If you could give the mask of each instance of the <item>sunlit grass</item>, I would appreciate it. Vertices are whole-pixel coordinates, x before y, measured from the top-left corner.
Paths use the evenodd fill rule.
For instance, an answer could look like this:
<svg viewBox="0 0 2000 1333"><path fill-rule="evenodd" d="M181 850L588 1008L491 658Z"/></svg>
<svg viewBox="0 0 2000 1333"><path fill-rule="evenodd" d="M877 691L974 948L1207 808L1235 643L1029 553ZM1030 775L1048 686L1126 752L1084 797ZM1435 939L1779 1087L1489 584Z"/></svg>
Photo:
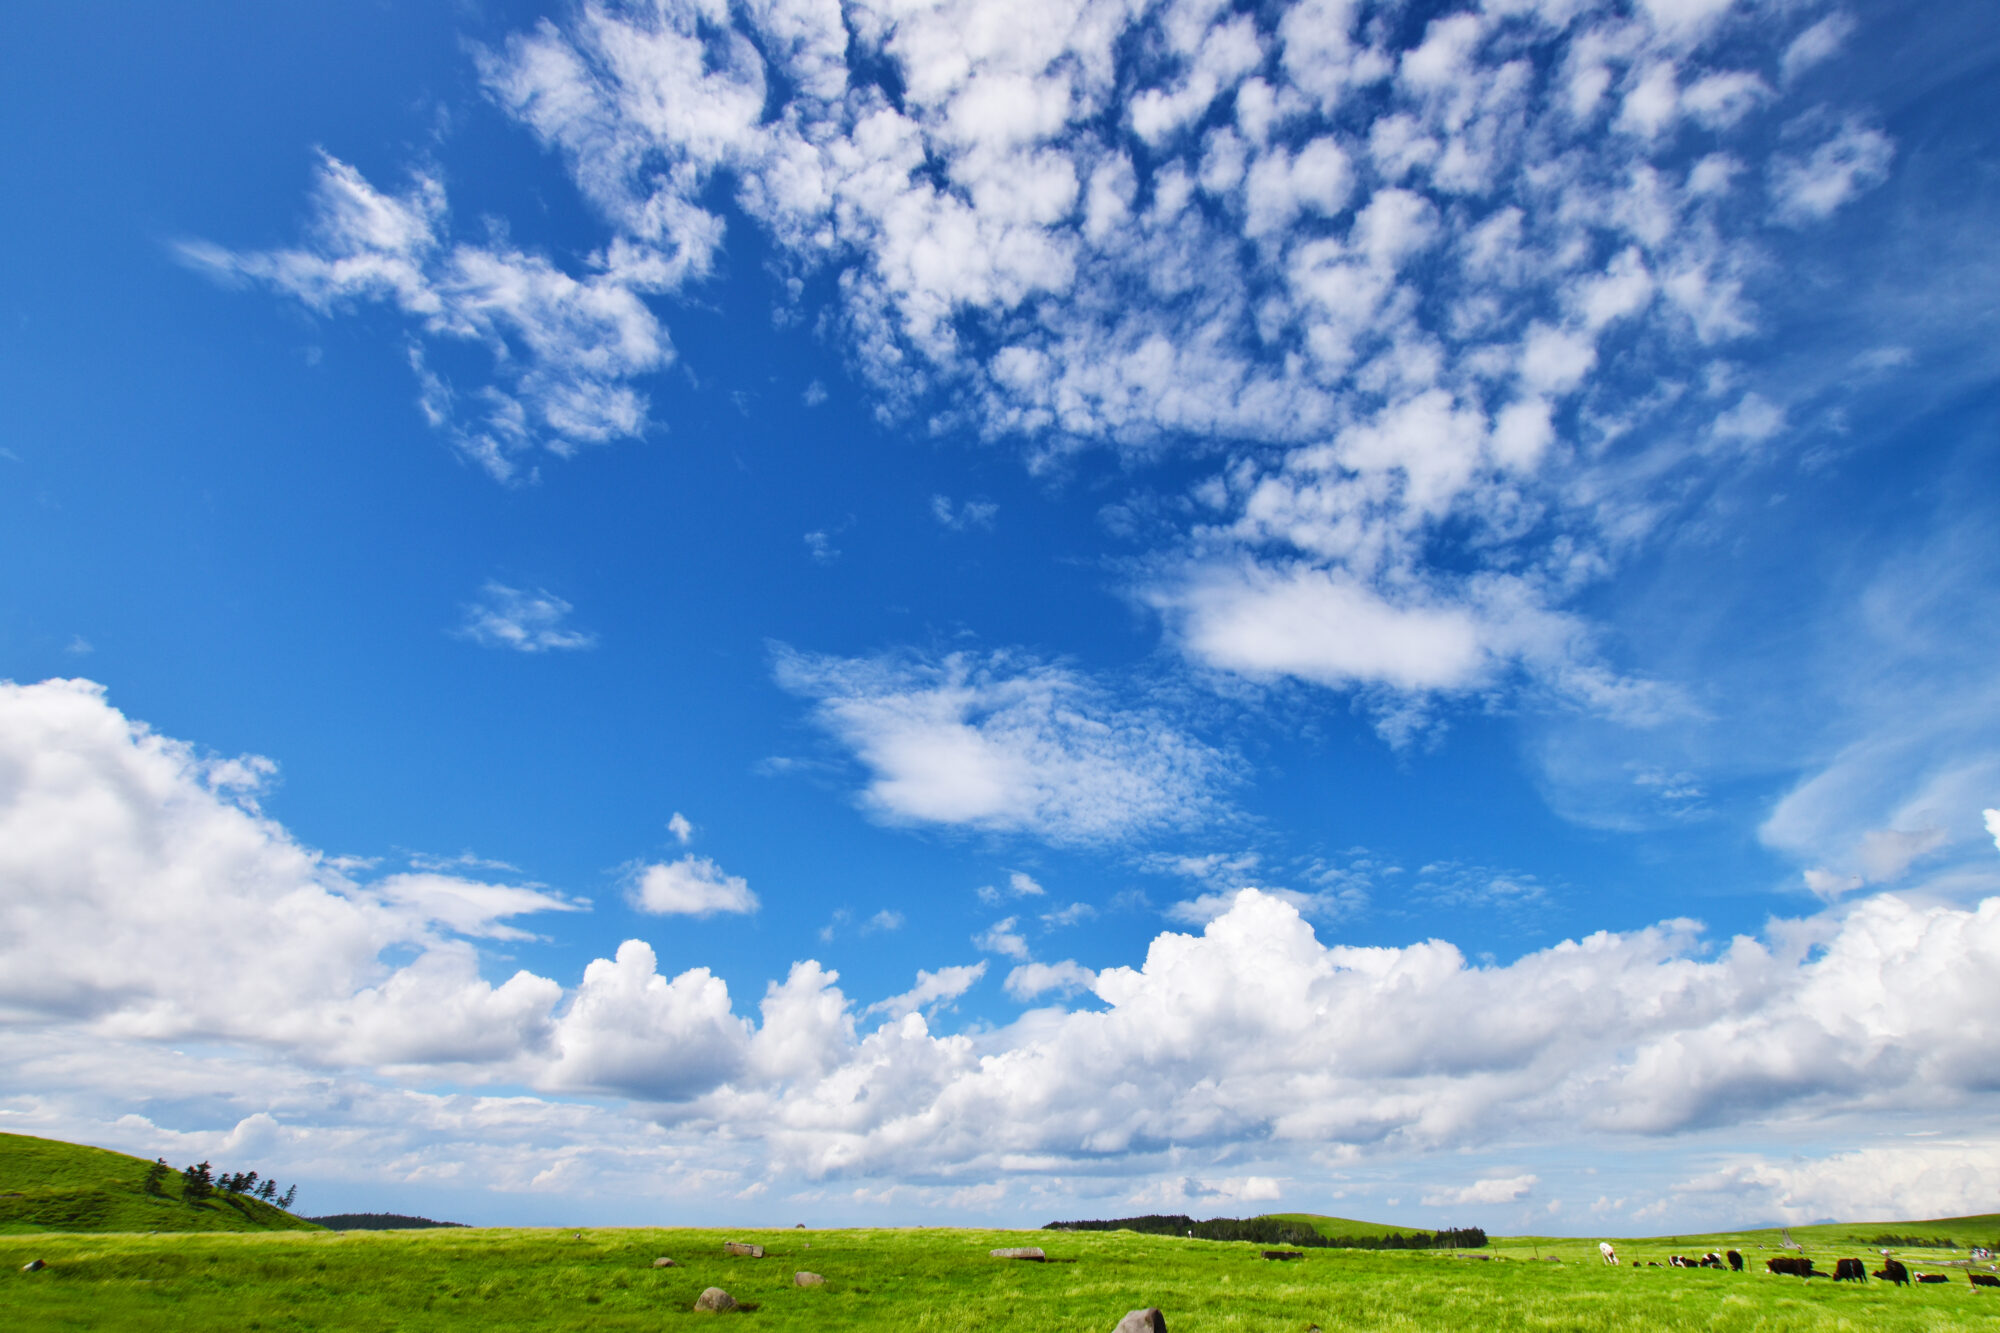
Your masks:
<svg viewBox="0 0 2000 1333"><path fill-rule="evenodd" d="M474 1229L393 1233L8 1236L0 1239L0 1322L13 1329L525 1330L701 1328L721 1318L770 1329L1067 1330L1107 1332L1127 1309L1158 1304L1177 1333L1225 1330L1453 1329L1748 1330L2000 1328L2000 1296L1972 1290L1959 1270L1948 1285L1906 1290L1703 1270L1602 1265L1592 1240L1502 1241L1483 1259L1444 1254L1318 1250L1293 1263L1265 1262L1255 1246L1114 1233L1020 1233L953 1230L719 1231L629 1229L565 1231ZM694 1298L708 1285L720 1285L754 1309L734 1316L693 1313ZM1042 1244L1051 1263L991 1260L987 1250L1006 1244ZM1621 1260L1661 1260L1677 1249L1670 1241L1619 1242ZM726 1238L765 1244L764 1260L724 1257ZM791 1280L800 1269L824 1274L827 1286L801 1290ZM1701 1252L1727 1237L1684 1237L1678 1252ZM1814 1256L1829 1269L1836 1251L1813 1245ZM36 1256L50 1265L35 1275L18 1270ZM1746 1250L1754 1269L1774 1250ZM663 1253L678 1261L673 1269L650 1266Z"/></svg>

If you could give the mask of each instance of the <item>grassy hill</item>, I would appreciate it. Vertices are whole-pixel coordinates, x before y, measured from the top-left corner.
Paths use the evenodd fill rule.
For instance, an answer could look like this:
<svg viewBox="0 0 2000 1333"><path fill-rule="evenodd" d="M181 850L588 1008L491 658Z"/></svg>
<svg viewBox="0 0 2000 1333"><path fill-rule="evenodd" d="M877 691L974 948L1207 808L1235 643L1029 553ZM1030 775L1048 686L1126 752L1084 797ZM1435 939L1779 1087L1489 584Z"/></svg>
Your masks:
<svg viewBox="0 0 2000 1333"><path fill-rule="evenodd" d="M1376 1237L1399 1233L1406 1235L1425 1230L1421 1227L1399 1226L1324 1215L1301 1213L1260 1215L1272 1220L1310 1227L1324 1237Z"/></svg>
<svg viewBox="0 0 2000 1333"><path fill-rule="evenodd" d="M92 1232L320 1230L315 1225L260 1200L222 1193L196 1203L184 1200L179 1172L169 1173L157 1195L146 1193L145 1182L152 1163L126 1154L44 1138L0 1133L0 1234L55 1231Z"/></svg>

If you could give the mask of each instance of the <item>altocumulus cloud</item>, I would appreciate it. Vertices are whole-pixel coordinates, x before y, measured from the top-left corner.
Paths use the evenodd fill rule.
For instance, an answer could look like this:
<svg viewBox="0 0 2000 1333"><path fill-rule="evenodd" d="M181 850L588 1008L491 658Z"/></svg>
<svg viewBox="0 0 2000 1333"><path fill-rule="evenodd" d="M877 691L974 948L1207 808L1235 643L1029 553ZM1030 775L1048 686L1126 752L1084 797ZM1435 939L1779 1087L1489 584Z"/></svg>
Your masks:
<svg viewBox="0 0 2000 1333"><path fill-rule="evenodd" d="M1016 987L1089 986L1092 1009L1035 1009L1007 1027L936 1032L920 1009L950 1000L983 975L979 964L920 973L915 990L872 1008L889 1016L871 1030L833 972L808 959L768 984L755 1018L738 1013L727 984L703 967L662 976L654 949L636 940L587 965L574 988L522 970L493 986L476 941L521 916L576 905L545 890L430 875L420 883L357 882L243 803L202 754L124 718L87 682L0 686L0 1000L16 1036L1 1061L40 1090L19 1123L103 1123L116 1141L197 1142L104 1115L135 1068L165 1087L214 1090L240 1113L236 1129L198 1141L265 1141L304 1157L403 1116L388 1144L446 1173L483 1164L522 1189L581 1190L643 1156L645 1180L681 1192L932 1175L1046 1191L1051 1176L1132 1195L1258 1145L1260 1179L1287 1179L1442 1149L1496 1150L1525 1139L1633 1143L1727 1127L1741 1140L1782 1124L1835 1126L1853 1147L1817 1160L1776 1161L1751 1147L1683 1185L1682 1196L1839 1213L1877 1202L1909 1213L1948 1211L1970 1195L1956 1164L1991 1159L1990 1135L1912 1146L1887 1134L1901 1114L1989 1123L2000 1072L2000 898L1967 910L1883 893L1749 937L1710 942L1692 921L1567 941L1503 966L1476 966L1438 940L1385 949L1326 945L1285 900L1247 889L1197 934L1161 933L1138 965L1053 966ZM1518 1169L1458 1188L1468 1204L1548 1187ZM295 1101L314 1110L313 1130L272 1124ZM539 1096L479 1097L481 1082L539 1089ZM618 1112L571 1097L624 1099Z"/></svg>
<svg viewBox="0 0 2000 1333"><path fill-rule="evenodd" d="M430 172L387 192L331 157L321 161L312 223L297 247L241 251L190 241L180 253L203 271L287 293L318 312L386 302L411 321L424 412L495 476L516 477L537 453L643 434L648 403L635 386L673 355L647 298L681 293L714 272L726 241L720 191L773 248L788 291L833 290L828 322L889 413L947 421L1017 444L1034 467L1089 447L1141 460L1190 449L1206 469L1194 517L1161 534L1133 591L1192 662L1226 673L1417 696L1481 689L1520 674L1583 707L1643 720L1673 706L1658 688L1608 669L1587 626L1564 609L1662 521L1662 490L1728 464L1711 442L1769 440L1786 432L1785 388L1702 372L1758 333L1770 223L1821 228L1890 176L1896 145L1865 108L1796 104L1801 74L1839 49L1853 23L1789 7L1568 2L1472 6L1412 27L1359 0L1308 0L1246 13L1200 0L953 0L902 8L786 0L731 9L672 0L646 8L587 5L475 54L486 93L561 162L604 229L604 244L573 273L516 247L452 240L443 184ZM1020 822L1019 805L960 786L933 812L890 776L870 789L877 809L901 818ZM443 339L491 347L497 382L463 394L430 370L422 348ZM1388 703L1384 732L1404 736L1417 713ZM939 521L975 527L991 513L946 505Z"/></svg>
<svg viewBox="0 0 2000 1333"><path fill-rule="evenodd" d="M812 702L818 722L853 753L871 775L862 797L865 807L886 821L1032 833L1056 842L1099 842L1156 828L1197 823L1218 812L1215 789L1232 779L1235 768L1225 754L1180 730L1158 711L1125 705L1104 685L1065 667L1016 653L958 653L935 659L905 655L855 659L806 654L780 647L774 656L778 683Z"/></svg>

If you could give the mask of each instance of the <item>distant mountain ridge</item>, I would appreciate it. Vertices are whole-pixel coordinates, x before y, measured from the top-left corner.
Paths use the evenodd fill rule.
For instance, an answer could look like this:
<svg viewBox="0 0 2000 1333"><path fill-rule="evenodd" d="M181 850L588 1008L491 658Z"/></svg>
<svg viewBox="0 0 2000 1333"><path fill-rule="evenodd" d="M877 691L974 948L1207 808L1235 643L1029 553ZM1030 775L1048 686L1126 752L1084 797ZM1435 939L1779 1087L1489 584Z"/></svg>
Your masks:
<svg viewBox="0 0 2000 1333"><path fill-rule="evenodd" d="M223 1191L193 1202L183 1197L183 1180L178 1172L168 1171L153 1193L145 1187L154 1163L115 1151L34 1136L0 1133L0 1235L46 1231L91 1232L319 1230L319 1226L262 1200Z"/></svg>

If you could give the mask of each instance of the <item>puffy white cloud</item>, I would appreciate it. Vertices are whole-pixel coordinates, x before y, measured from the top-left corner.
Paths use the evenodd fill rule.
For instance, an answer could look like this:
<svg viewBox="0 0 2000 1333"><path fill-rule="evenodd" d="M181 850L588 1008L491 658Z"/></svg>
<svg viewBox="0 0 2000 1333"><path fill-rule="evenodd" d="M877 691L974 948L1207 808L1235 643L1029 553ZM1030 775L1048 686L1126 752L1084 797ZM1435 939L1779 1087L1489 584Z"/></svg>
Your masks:
<svg viewBox="0 0 2000 1333"><path fill-rule="evenodd" d="M259 813L247 796L275 767L259 757L216 761L129 720L106 703L101 688L86 681L49 681L34 685L0 685L0 1010L21 1020L77 1022L94 1031L163 1040L236 1040L265 1043L312 1062L444 1063L508 1058L540 1042L560 987L522 971L496 988L481 977L465 938L524 939L513 918L575 905L544 890L421 872L358 883ZM415 951L414 961L392 968L381 956L395 946Z"/></svg>
<svg viewBox="0 0 2000 1333"><path fill-rule="evenodd" d="M1214 806L1213 788L1228 779L1229 767L1221 754L1177 729L1153 711L1120 706L1100 687L1074 672L1020 656L955 654L940 660L831 658L779 651L777 678L788 689L814 701L816 716L872 773L862 799L870 810L891 821L1028 832L1060 842L1098 841L1165 824L1198 821Z"/></svg>
<svg viewBox="0 0 2000 1333"><path fill-rule="evenodd" d="M759 1023L737 1014L727 986L703 967L662 977L653 948L636 939L587 966L573 992L525 972L491 986L472 943L436 919L477 930L554 898L407 880L399 897L348 880L210 783L200 755L127 722L89 685L54 682L0 690L0 987L12 1125L60 1113L81 1124L138 1086L239 1108L233 1134L285 1161L342 1160L339 1146L401 1116L397 1178L449 1180L459 1171L504 1189L567 1191L617 1173L626 1153L649 1152L673 1192L936 1173L985 1182L1104 1171L1137 1178L1235 1180L1244 1199L1319 1162L1394 1162L1549 1137L1639 1146L1730 1128L1738 1155L1690 1187L1822 1214L1959 1211L1984 1142L1903 1145L1882 1135L1901 1115L1966 1124L1990 1120L1999 1071L2000 897L1967 909L1886 894L1721 943L1689 921L1568 941L1503 964L1475 965L1442 940L1391 948L1326 945L1282 897L1246 889L1195 934L1161 933L1140 964L1089 971L1070 961L1013 968L1007 990L1019 1001L1087 983L1101 1008L1031 1008L1015 1024L964 1035L934 1032L918 1009L967 993L983 963L920 973L914 990L877 1008L905 1012L863 1035L834 974L807 960L766 989ZM1451 1208L1489 1207L1545 1186L1551 1168L1519 1162L1423 1187ZM1865 1139L1842 1156L1786 1159L1755 1146L1782 1127ZM423 1093L421 1084L482 1078L544 1090L543 1098ZM655 1128L635 1136L577 1097L625 1097ZM160 1128L132 1124L109 1141L181 1144ZM391 945L416 951L402 967L379 960ZM1260 1165L1226 1167L1254 1142Z"/></svg>
<svg viewBox="0 0 2000 1333"><path fill-rule="evenodd" d="M650 863L631 873L628 892L629 901L636 909L658 915L711 915L717 913L749 913L757 911L760 903L744 878L727 874L711 859L688 854L672 862Z"/></svg>
<svg viewBox="0 0 2000 1333"><path fill-rule="evenodd" d="M1989 1137L1968 1138L1949 1135L1894 1144L1877 1145L1815 1158L1774 1159L1758 1155L1740 1155L1720 1168L1675 1186L1681 1196L1711 1196L1724 1206L1799 1224L1828 1218L1905 1218L1967 1216L1988 1208L2000 1185L2000 1142Z"/></svg>
<svg viewBox="0 0 2000 1333"><path fill-rule="evenodd" d="M570 603L543 590L523 591L490 580L483 588L480 598L466 607L459 634L485 646L505 648L527 653L585 649L596 646L595 634L562 627L573 608Z"/></svg>
<svg viewBox="0 0 2000 1333"><path fill-rule="evenodd" d="M1065 996L1092 989L1097 975L1091 970L1070 959L1054 963L1027 962L1011 969L1004 983L1007 994L1019 1001L1026 1002L1052 991Z"/></svg>
<svg viewBox="0 0 2000 1333"><path fill-rule="evenodd" d="M1030 950L1025 938L1017 929L1018 918L1010 916L995 923L972 940L975 946L985 951L1025 961L1030 957Z"/></svg>

